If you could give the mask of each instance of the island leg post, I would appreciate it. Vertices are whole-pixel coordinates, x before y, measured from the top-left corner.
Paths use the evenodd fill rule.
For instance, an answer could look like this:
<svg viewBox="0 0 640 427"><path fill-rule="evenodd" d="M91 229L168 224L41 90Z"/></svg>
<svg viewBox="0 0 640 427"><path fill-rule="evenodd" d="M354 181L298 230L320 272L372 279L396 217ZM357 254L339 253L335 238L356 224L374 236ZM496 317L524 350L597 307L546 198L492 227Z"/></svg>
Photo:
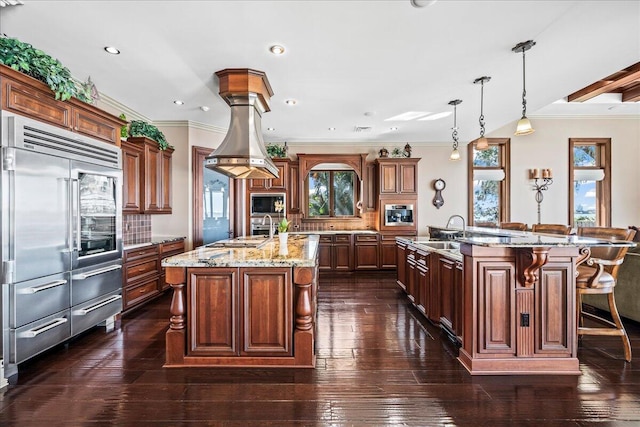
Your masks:
<svg viewBox="0 0 640 427"><path fill-rule="evenodd" d="M296 365L302 366L315 367L314 333L314 308L313 301L315 297L312 290L316 275L313 268L304 268L298 267L294 269L294 281L297 291L297 297L295 307L294 355Z"/></svg>
<svg viewBox="0 0 640 427"><path fill-rule="evenodd" d="M186 280L186 269L181 267L168 267L166 270L166 282L169 283L173 290L173 294L170 309L170 325L166 335L166 359L165 366L176 365L183 365L186 349L186 343L185 324L186 318L185 314L184 291Z"/></svg>

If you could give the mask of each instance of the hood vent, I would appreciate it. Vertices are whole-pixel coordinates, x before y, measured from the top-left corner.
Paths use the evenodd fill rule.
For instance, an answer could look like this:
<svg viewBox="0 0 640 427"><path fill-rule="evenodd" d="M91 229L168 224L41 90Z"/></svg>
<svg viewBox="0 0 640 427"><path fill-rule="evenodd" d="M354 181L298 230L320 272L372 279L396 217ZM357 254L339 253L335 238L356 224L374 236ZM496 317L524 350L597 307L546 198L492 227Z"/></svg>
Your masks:
<svg viewBox="0 0 640 427"><path fill-rule="evenodd" d="M220 83L220 95L231 108L230 127L221 145L205 159L205 167L215 170L232 178L243 179L278 178L278 170L267 154L262 135L261 124L261 117L264 112L270 111L269 100L273 93L265 74L260 71L249 69L227 69L216 72Z"/></svg>

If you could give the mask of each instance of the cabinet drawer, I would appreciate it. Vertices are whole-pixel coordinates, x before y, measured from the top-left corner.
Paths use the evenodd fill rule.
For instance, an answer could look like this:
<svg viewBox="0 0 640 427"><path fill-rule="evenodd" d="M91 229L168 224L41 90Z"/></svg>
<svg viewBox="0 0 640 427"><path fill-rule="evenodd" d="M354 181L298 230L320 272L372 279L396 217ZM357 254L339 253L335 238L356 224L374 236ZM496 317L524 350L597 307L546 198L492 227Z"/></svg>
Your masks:
<svg viewBox="0 0 640 427"><path fill-rule="evenodd" d="M150 246L139 247L141 248L132 249L124 251L124 256L123 260L125 263L146 257L155 256L159 255L159 249L158 245L148 245Z"/></svg>
<svg viewBox="0 0 640 427"><path fill-rule="evenodd" d="M67 272L9 285L10 295L12 303L9 304L10 311L9 318L9 328L16 328L70 307L70 294L71 282L70 273Z"/></svg>
<svg viewBox="0 0 640 427"><path fill-rule="evenodd" d="M117 264L107 263L81 269L75 271L72 277L71 294L71 306L73 306L121 289L123 277L122 266L119 259Z"/></svg>
<svg viewBox="0 0 640 427"><path fill-rule="evenodd" d="M157 258L152 258L150 259L146 259L140 262L131 265L127 265L125 271L126 283L128 284L137 280L147 277L152 276L158 273Z"/></svg>
<svg viewBox="0 0 640 427"><path fill-rule="evenodd" d="M10 330L10 338L11 342L9 347L12 349L9 362L17 364L45 350L70 338L71 334L71 330L69 310L67 309L14 330Z"/></svg>
<svg viewBox="0 0 640 427"><path fill-rule="evenodd" d="M334 236L335 238L335 243L350 243L351 241L351 235L349 234L338 234Z"/></svg>
<svg viewBox="0 0 640 427"><path fill-rule="evenodd" d="M184 240L180 240L178 241L166 243L162 243L160 246L160 253L164 255L166 253L179 251L180 252L184 252L185 245Z"/></svg>
<svg viewBox="0 0 640 427"><path fill-rule="evenodd" d="M158 287L159 279L155 279L141 284L128 287L124 290L124 311L154 296L159 294Z"/></svg>
<svg viewBox="0 0 640 427"><path fill-rule="evenodd" d="M377 242L378 240L378 235L376 234L355 234L356 242Z"/></svg>
<svg viewBox="0 0 640 427"><path fill-rule="evenodd" d="M71 327L72 335L75 335L94 326L108 318L122 312L122 298L119 290L110 294L105 295L86 302L78 306L72 307L71 312Z"/></svg>
<svg viewBox="0 0 640 427"><path fill-rule="evenodd" d="M320 235L319 238L319 242L322 243L331 243L333 240L333 236L331 235Z"/></svg>

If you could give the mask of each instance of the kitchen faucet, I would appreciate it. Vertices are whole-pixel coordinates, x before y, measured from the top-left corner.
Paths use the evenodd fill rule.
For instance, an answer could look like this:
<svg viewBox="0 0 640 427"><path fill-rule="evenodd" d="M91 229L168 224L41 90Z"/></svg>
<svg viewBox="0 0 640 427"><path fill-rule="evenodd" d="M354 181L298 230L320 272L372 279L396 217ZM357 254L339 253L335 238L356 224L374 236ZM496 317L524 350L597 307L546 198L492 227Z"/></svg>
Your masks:
<svg viewBox="0 0 640 427"><path fill-rule="evenodd" d="M457 214L455 215L450 216L447 222L446 228L450 228L453 224L455 219L458 218L461 220L462 224L463 238L465 235L466 226L465 223L465 219L462 217L464 216L458 215Z"/></svg>
<svg viewBox="0 0 640 427"><path fill-rule="evenodd" d="M269 238L272 239L274 234L273 223L271 215L267 214L265 214L262 220L262 225L265 225L265 223L268 216L269 222Z"/></svg>

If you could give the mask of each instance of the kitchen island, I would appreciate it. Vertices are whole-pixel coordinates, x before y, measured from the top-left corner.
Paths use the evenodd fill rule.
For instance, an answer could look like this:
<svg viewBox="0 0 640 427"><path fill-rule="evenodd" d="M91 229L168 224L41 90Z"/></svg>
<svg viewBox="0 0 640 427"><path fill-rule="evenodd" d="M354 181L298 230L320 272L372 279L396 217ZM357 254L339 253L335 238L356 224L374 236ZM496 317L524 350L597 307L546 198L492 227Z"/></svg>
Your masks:
<svg viewBox="0 0 640 427"><path fill-rule="evenodd" d="M426 295L436 300L435 305L425 301L426 306L439 307L438 317L444 329L452 329L461 344L459 360L472 375L517 374L580 374L577 356L576 305L576 266L588 256L590 246L610 244L604 241L573 236L556 236L500 230L501 236L469 236L456 238L462 258L459 288L455 280L450 280L453 298L446 298L448 288L441 272L431 271L424 283L437 282ZM411 246L433 253L436 246L432 241L398 240L399 250L407 245L407 255ZM410 268L406 268L406 281L411 285ZM418 274L413 283L421 283ZM415 291L422 298L422 289ZM627 246L630 242L615 242ZM411 266L412 259L408 259L407 265ZM472 230L483 234L484 230ZM452 321L449 326L444 320Z"/></svg>
<svg viewBox="0 0 640 427"><path fill-rule="evenodd" d="M290 235L286 245L281 247L277 238L258 242L253 239L237 239L201 248L165 259L161 264L166 270L166 280L173 288L170 327L166 334L166 367L204 366L255 367L300 367L311 368L315 366L315 343L318 235Z"/></svg>

